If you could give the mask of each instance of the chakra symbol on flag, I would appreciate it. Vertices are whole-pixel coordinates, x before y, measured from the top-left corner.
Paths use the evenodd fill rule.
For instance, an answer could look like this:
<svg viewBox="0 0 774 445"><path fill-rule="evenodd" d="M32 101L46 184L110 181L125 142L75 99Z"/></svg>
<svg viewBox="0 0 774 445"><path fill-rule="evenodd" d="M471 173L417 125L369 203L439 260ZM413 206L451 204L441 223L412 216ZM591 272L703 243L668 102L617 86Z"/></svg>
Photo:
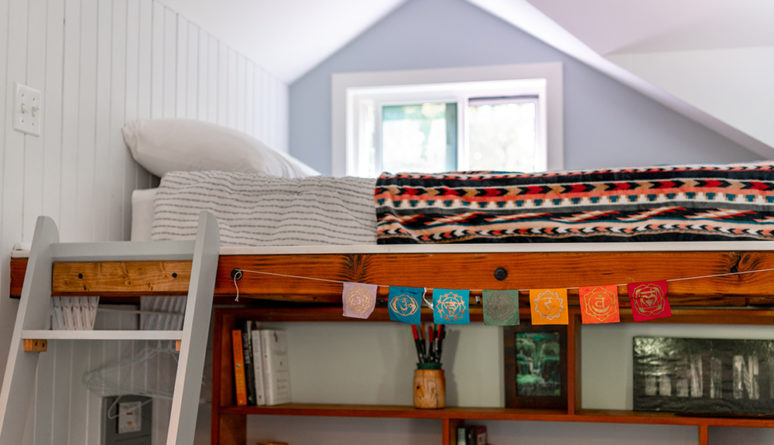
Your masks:
<svg viewBox="0 0 774 445"><path fill-rule="evenodd" d="M603 287L596 287L585 294L585 304L584 306L587 314L600 321L604 321L613 315L616 310L616 296L607 289Z"/></svg>
<svg viewBox="0 0 774 445"><path fill-rule="evenodd" d="M534 299L535 309L545 320L554 320L560 317L564 310L565 309L563 300L557 293L547 289L546 291L542 292Z"/></svg>
<svg viewBox="0 0 774 445"><path fill-rule="evenodd" d="M640 314L644 316L653 316L658 315L666 309L665 300L665 294L663 288L654 282L652 283L643 283L639 285L633 290L632 295L631 304L635 305Z"/></svg>
<svg viewBox="0 0 774 445"><path fill-rule="evenodd" d="M371 309L372 303L370 290L363 286L351 286L345 297L345 306L353 313L362 316L367 314Z"/></svg>
<svg viewBox="0 0 774 445"><path fill-rule="evenodd" d="M503 295L491 294L487 296L487 302L485 309L487 312L487 316L497 323L502 323L510 319L514 316L515 308L512 297L508 295Z"/></svg>
<svg viewBox="0 0 774 445"><path fill-rule="evenodd" d="M419 310L419 306L416 300L405 294L395 296L389 303L391 310L402 317L407 317L413 315Z"/></svg>
<svg viewBox="0 0 774 445"><path fill-rule="evenodd" d="M438 312L441 317L442 318L449 321L455 321L463 318L465 311L465 303L463 297L452 292L449 292L438 297L436 304L438 307Z"/></svg>

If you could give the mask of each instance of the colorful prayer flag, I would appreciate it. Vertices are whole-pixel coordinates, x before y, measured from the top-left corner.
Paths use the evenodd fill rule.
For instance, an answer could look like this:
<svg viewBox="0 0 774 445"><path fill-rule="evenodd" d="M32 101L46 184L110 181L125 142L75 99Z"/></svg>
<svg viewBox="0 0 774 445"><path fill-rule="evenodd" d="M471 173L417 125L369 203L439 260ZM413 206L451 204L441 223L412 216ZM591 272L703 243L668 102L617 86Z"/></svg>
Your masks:
<svg viewBox="0 0 774 445"><path fill-rule="evenodd" d="M469 316L469 290L433 289L433 301L434 323L439 324L466 324L470 323Z"/></svg>
<svg viewBox="0 0 774 445"><path fill-rule="evenodd" d="M600 286L582 287L579 289L580 303L582 322L585 324L606 323L613 323L620 322L618 298L618 288L614 285Z"/></svg>
<svg viewBox="0 0 774 445"><path fill-rule="evenodd" d="M654 282L649 282L631 283L627 285L629 297L632 309L632 313L634 321L642 321L660 318L671 317L671 308L667 296L667 281L656 281Z"/></svg>
<svg viewBox="0 0 774 445"><path fill-rule="evenodd" d="M378 285L345 282L343 286L342 296L343 316L354 318L367 319L374 310Z"/></svg>
<svg viewBox="0 0 774 445"><path fill-rule="evenodd" d="M483 306L483 319L485 325L494 325L498 326L519 325L520 321L518 304L519 290L483 290L482 294Z"/></svg>
<svg viewBox="0 0 774 445"><path fill-rule="evenodd" d="M530 306L533 325L564 325L568 324L568 314L567 289L530 289Z"/></svg>
<svg viewBox="0 0 774 445"><path fill-rule="evenodd" d="M390 320L419 325L421 321L420 313L421 309L421 302L424 292L424 288L400 287L389 287L388 303L388 309Z"/></svg>
<svg viewBox="0 0 774 445"><path fill-rule="evenodd" d="M581 319L583 320L583 324L604 323L618 323L621 319L618 310L618 286L612 285L610 286L597 286L581 287L578 291L580 298Z"/></svg>

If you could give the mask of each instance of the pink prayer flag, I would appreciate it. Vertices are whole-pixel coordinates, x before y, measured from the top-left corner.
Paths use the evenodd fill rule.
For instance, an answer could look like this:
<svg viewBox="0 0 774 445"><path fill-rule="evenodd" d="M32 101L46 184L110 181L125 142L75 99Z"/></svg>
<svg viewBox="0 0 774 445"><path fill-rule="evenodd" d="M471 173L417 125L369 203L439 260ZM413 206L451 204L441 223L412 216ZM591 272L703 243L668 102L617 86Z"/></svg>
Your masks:
<svg viewBox="0 0 774 445"><path fill-rule="evenodd" d="M632 311L634 321L644 321L653 319L671 317L671 308L667 296L667 281L655 281L649 282L631 283L627 285Z"/></svg>
<svg viewBox="0 0 774 445"><path fill-rule="evenodd" d="M367 319L374 310L378 286L369 284L344 282L343 285L342 299L343 309L343 316L354 318Z"/></svg>

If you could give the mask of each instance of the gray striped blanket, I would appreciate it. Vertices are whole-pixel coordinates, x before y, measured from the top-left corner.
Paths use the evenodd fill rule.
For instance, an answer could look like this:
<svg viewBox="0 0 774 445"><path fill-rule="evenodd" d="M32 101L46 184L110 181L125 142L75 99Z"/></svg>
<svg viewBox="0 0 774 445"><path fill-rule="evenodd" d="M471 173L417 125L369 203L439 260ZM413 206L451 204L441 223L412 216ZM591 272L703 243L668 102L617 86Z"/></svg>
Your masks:
<svg viewBox="0 0 774 445"><path fill-rule="evenodd" d="M375 244L376 223L373 199L375 179L316 177L289 179L255 174L212 171L172 172L162 178L154 204L152 239L190 239L195 236L199 212L208 210L214 213L219 223L221 246L261 246Z"/></svg>

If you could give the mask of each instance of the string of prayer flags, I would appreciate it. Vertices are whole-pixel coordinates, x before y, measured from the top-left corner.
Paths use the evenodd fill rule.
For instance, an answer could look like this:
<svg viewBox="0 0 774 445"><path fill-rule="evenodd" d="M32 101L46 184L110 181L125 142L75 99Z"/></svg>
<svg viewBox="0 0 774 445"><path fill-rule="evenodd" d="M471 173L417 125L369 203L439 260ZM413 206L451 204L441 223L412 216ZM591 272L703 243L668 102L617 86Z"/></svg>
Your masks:
<svg viewBox="0 0 774 445"><path fill-rule="evenodd" d="M344 282L343 287L342 296L343 316L352 318L367 319L371 314L375 307L378 286L370 284Z"/></svg>
<svg viewBox="0 0 774 445"><path fill-rule="evenodd" d="M483 310L483 319L485 325L504 326L519 325L520 321L519 314L519 290L482 290Z"/></svg>
<svg viewBox="0 0 774 445"><path fill-rule="evenodd" d="M418 325L422 322L420 314L422 297L424 293L424 288L400 287L395 287L391 286L389 289L388 300L388 308L389 318L394 321Z"/></svg>
<svg viewBox="0 0 774 445"><path fill-rule="evenodd" d="M469 290L433 289L433 302L434 324L469 324Z"/></svg>
<svg viewBox="0 0 774 445"><path fill-rule="evenodd" d="M569 320L568 312L567 289L560 289L530 289L530 306L533 325L567 325Z"/></svg>
<svg viewBox="0 0 774 445"><path fill-rule="evenodd" d="M632 311L634 321L643 321L671 316L671 309L667 295L667 282L663 280L662 281L631 283L627 285Z"/></svg>
<svg viewBox="0 0 774 445"><path fill-rule="evenodd" d="M585 324L614 323L620 322L619 306L618 299L618 289L616 285L602 286L580 287L579 290L581 313L582 322Z"/></svg>

